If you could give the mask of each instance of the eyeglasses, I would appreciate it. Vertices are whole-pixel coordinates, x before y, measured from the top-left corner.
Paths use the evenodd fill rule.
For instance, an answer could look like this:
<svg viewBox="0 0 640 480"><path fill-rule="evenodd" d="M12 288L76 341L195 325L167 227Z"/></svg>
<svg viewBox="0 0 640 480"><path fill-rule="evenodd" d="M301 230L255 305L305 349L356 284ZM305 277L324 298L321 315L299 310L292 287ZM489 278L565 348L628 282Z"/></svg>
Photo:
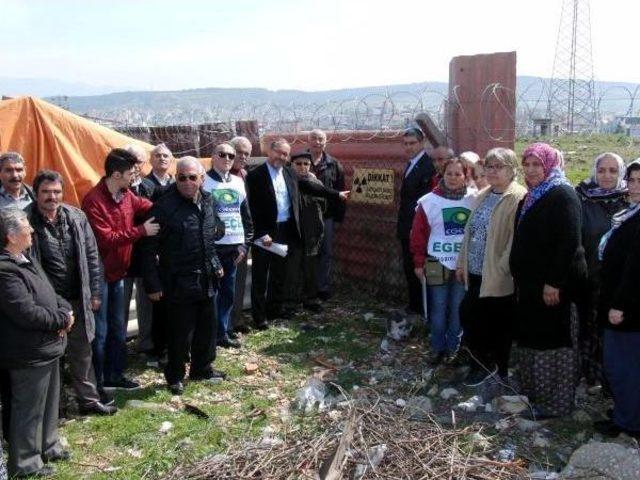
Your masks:
<svg viewBox="0 0 640 480"><path fill-rule="evenodd" d="M505 165L501 164L494 164L488 165L488 164L484 167L486 171L500 171L504 169L505 167Z"/></svg>
<svg viewBox="0 0 640 480"><path fill-rule="evenodd" d="M295 165L300 166L310 166L310 162L296 162L298 161L294 162Z"/></svg>
<svg viewBox="0 0 640 480"><path fill-rule="evenodd" d="M188 180L192 182L196 182L198 180L199 176L194 174L190 175L186 175L182 174L181 175L177 175L177 181L181 182L185 182Z"/></svg>
<svg viewBox="0 0 640 480"><path fill-rule="evenodd" d="M227 158L231 160L234 160L236 156L234 153L222 152L218 152L217 154L219 158Z"/></svg>

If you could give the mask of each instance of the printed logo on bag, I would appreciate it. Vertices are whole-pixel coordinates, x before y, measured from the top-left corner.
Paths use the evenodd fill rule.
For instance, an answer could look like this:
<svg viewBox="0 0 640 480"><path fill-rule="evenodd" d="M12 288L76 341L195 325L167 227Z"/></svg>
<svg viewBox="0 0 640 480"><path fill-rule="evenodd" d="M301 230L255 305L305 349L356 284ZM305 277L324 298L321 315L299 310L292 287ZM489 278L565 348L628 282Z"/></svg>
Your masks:
<svg viewBox="0 0 640 480"><path fill-rule="evenodd" d="M470 210L463 207L442 208L442 214L444 226L444 231L446 236L455 235L460 235L464 234L464 229L470 214Z"/></svg>

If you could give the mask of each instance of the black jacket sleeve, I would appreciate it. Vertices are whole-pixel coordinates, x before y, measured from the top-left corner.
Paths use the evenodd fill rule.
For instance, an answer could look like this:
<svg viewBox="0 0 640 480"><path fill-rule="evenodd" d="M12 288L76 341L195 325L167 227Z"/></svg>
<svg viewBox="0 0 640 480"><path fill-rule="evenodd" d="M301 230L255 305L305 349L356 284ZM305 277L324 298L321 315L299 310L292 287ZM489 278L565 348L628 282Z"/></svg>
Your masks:
<svg viewBox="0 0 640 480"><path fill-rule="evenodd" d="M67 302L58 297L58 304L63 304L56 309L43 307L36 304L31 293L22 279L12 271L0 271L0 290L2 294L0 298L0 307L10 320L23 329L45 331L57 331L66 328L69 320L68 313L71 309Z"/></svg>
<svg viewBox="0 0 640 480"><path fill-rule="evenodd" d="M299 178L298 181L299 188L302 193L309 194L313 196L330 199L336 201L340 201L339 192L331 188L326 187L319 182L314 182L303 178Z"/></svg>
<svg viewBox="0 0 640 480"><path fill-rule="evenodd" d="M90 289L92 296L100 298L101 292L103 273L103 269L95 237L86 217L83 213L82 215L81 226L85 241L85 249L90 279Z"/></svg>
<svg viewBox="0 0 640 480"><path fill-rule="evenodd" d="M161 210L155 205L149 213L149 218L154 216L156 221L160 224L161 228L159 233L154 236L146 236L139 240L139 251L142 268L144 286L147 293L157 293L163 291L162 283L160 277L158 267L158 262L159 248L161 235L163 234L162 227L163 220Z"/></svg>
<svg viewBox="0 0 640 480"><path fill-rule="evenodd" d="M548 212L549 217L548 222L550 230L549 234L553 241L553 248L548 252L549 260L544 277L545 284L561 289L566 288L571 280L571 269L576 259L576 253L581 247L581 221L582 217L580 203L573 189L569 187L556 187L558 191L549 194L556 194L556 200Z"/></svg>
<svg viewBox="0 0 640 480"><path fill-rule="evenodd" d="M249 206L248 199L245 199L242 203L240 207L244 233L244 247L248 249L254 239L253 223Z"/></svg>
<svg viewBox="0 0 640 480"><path fill-rule="evenodd" d="M628 250L628 257L617 287L611 300L611 308L625 312L628 310L629 306L638 303L638 290L637 285L638 281L637 272L640 271L640 229L635 233L633 241Z"/></svg>

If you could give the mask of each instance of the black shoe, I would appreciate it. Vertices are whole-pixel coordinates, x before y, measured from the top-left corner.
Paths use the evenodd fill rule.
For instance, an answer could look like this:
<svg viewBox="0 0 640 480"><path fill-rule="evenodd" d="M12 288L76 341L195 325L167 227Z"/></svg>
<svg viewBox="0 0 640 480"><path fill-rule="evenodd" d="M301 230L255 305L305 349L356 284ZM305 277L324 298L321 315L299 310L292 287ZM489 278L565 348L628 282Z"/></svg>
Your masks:
<svg viewBox="0 0 640 480"><path fill-rule="evenodd" d="M100 399L100 403L106 406L111 406L115 405L115 401L114 396L110 394L103 389L99 387L98 392Z"/></svg>
<svg viewBox="0 0 640 480"><path fill-rule="evenodd" d="M140 384L127 378L123 376L119 379L114 381L104 381L104 388L111 388L127 390L135 390L140 388Z"/></svg>
<svg viewBox="0 0 640 480"><path fill-rule="evenodd" d="M445 355L441 352L430 352L426 360L429 365L434 366L439 365L442 361Z"/></svg>
<svg viewBox="0 0 640 480"><path fill-rule="evenodd" d="M217 343L218 346L224 348L240 348L241 345L239 341L231 339L229 336L225 336L218 340Z"/></svg>
<svg viewBox="0 0 640 480"><path fill-rule="evenodd" d="M281 318L287 320L294 318L298 313L298 311L294 309L285 309L278 318Z"/></svg>
<svg viewBox="0 0 640 480"><path fill-rule="evenodd" d="M237 325L239 326L234 326L234 332L236 332L244 334L248 334L250 331L249 327L245 325Z"/></svg>
<svg viewBox="0 0 640 480"><path fill-rule="evenodd" d="M233 331L229 333L228 336L230 339L237 340L238 338L238 334L234 331Z"/></svg>
<svg viewBox="0 0 640 480"><path fill-rule="evenodd" d="M321 291L317 293L317 297L322 301L328 301L332 296L331 292L327 291Z"/></svg>
<svg viewBox="0 0 640 480"><path fill-rule="evenodd" d="M184 392L184 386L182 382L178 382L173 384L168 385L168 388L171 393L175 395L182 395Z"/></svg>
<svg viewBox="0 0 640 480"><path fill-rule="evenodd" d="M195 381L204 381L214 379L226 379L227 375L223 372L215 369L211 369L211 370L203 374L190 374L190 380Z"/></svg>
<svg viewBox="0 0 640 480"><path fill-rule="evenodd" d="M303 305L304 308L314 313L319 313L323 311L324 310L323 306L319 303L307 303Z"/></svg>
<svg viewBox="0 0 640 480"><path fill-rule="evenodd" d="M255 328L262 331L266 330L269 328L269 324L266 320L263 320L256 322Z"/></svg>
<svg viewBox="0 0 640 480"><path fill-rule="evenodd" d="M97 402L92 404L84 406L79 407L79 411L80 415L100 415L109 416L115 414L118 410L116 406L112 405L106 405L100 402Z"/></svg>
<svg viewBox="0 0 640 480"><path fill-rule="evenodd" d="M62 450L61 452L53 455L47 455L43 454L42 457L44 463L57 462L62 461L66 461L70 460L71 456L70 452L66 450Z"/></svg>
<svg viewBox="0 0 640 480"><path fill-rule="evenodd" d="M55 475L56 471L52 466L45 465L40 469L36 471L26 474L20 474L11 478L38 478L51 477Z"/></svg>

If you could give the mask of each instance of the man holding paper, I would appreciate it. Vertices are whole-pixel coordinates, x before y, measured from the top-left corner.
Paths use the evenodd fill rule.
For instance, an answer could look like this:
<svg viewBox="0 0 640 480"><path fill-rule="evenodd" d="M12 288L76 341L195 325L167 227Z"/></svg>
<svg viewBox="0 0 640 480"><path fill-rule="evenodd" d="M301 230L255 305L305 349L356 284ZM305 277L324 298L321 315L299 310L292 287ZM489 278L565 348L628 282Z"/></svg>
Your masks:
<svg viewBox="0 0 640 480"><path fill-rule="evenodd" d="M251 214L254 224L254 246L252 252L252 281L251 294L253 319L257 328L265 330L268 326L267 320L292 317L292 312L284 310L283 305L289 298L288 292L296 292L295 285L302 247L300 221L300 191L325 198L347 200L349 192L341 192L298 178L293 170L286 165L289 159L291 148L287 140L279 139L272 142L269 150L267 162L251 171L247 177L247 192ZM283 257L264 248L271 248L274 242L287 246L287 254ZM291 283L285 285L285 280Z"/></svg>

